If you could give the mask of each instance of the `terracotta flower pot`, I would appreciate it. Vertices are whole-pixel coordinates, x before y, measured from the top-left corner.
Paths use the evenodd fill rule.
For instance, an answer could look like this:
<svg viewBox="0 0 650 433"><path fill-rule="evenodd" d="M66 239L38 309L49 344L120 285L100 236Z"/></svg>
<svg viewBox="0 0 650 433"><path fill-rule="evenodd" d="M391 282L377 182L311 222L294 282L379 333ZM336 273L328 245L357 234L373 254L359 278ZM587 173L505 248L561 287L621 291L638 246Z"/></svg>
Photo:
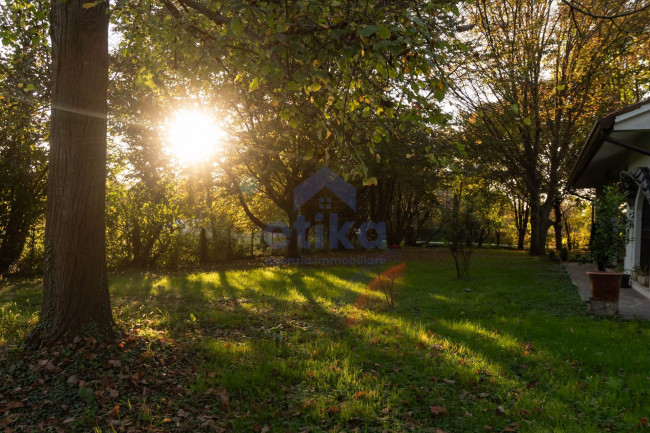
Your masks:
<svg viewBox="0 0 650 433"><path fill-rule="evenodd" d="M622 273L601 272L587 272L590 278L591 284L591 294L594 299L606 301L618 301L621 284Z"/></svg>

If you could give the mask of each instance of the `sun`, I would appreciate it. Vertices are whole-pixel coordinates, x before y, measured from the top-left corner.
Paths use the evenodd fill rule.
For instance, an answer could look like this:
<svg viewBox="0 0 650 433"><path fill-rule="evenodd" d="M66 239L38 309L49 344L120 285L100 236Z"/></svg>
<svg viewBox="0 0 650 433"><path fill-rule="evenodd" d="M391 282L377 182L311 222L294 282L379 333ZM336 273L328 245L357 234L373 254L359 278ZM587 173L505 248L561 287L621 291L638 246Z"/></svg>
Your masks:
<svg viewBox="0 0 650 433"><path fill-rule="evenodd" d="M166 150L174 159L182 164L190 165L213 160L215 155L223 148L226 137L225 131L218 125L217 118L199 110L181 110L176 113L165 128L165 134Z"/></svg>

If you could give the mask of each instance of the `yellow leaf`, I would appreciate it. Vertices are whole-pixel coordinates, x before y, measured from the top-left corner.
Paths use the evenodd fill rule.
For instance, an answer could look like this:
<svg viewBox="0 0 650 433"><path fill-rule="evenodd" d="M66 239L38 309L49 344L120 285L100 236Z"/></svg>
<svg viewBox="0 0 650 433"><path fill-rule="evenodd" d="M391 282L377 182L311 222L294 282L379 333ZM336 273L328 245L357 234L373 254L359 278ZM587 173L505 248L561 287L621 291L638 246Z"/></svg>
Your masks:
<svg viewBox="0 0 650 433"><path fill-rule="evenodd" d="M85 9L89 9L92 8L96 6L101 2L97 1L95 2L91 2L85 3L81 6Z"/></svg>
<svg viewBox="0 0 650 433"><path fill-rule="evenodd" d="M377 185L377 181L376 177L368 177L370 178L365 178L363 181L363 186Z"/></svg>

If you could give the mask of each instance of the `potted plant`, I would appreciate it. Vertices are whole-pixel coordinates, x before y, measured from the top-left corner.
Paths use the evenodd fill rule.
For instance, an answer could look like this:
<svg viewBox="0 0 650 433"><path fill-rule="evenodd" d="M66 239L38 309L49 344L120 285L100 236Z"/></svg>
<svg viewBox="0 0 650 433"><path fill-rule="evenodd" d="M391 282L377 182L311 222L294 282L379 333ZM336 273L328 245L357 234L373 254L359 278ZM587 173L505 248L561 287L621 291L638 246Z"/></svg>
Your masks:
<svg viewBox="0 0 650 433"><path fill-rule="evenodd" d="M591 282L592 300L611 302L618 302L622 273L618 272L606 272L606 268L611 262L615 264L619 256L623 255L628 239L629 220L623 210L624 196L616 186L607 186L602 195L597 198L594 203L596 216L592 240L590 248L592 258L598 265L599 272L588 272Z"/></svg>

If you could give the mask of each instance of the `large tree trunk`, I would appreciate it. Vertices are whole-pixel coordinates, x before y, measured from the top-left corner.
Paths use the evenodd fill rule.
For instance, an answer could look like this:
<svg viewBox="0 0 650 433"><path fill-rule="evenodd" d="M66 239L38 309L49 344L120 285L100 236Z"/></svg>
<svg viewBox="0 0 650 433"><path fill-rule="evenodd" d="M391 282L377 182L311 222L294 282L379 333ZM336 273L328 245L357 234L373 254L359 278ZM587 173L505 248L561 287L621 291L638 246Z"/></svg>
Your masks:
<svg viewBox="0 0 650 433"><path fill-rule="evenodd" d="M560 223L553 223L555 241L556 247L554 248L558 251L562 250L563 246L563 241L562 243L563 238L562 231L562 224Z"/></svg>
<svg viewBox="0 0 650 433"><path fill-rule="evenodd" d="M483 245L489 236L490 232L490 228L483 227L478 231L477 244L478 248L482 248Z"/></svg>
<svg viewBox="0 0 650 433"><path fill-rule="evenodd" d="M540 224L540 213L539 194L531 193L529 187L529 195L530 199L529 203L530 215L530 227L531 225L529 252L532 255L541 255L545 253L545 251L541 252L539 251L545 250L545 241L540 248L539 230Z"/></svg>
<svg viewBox="0 0 650 433"><path fill-rule="evenodd" d="M108 54L108 2L100 2L95 7L83 8L85 0L54 0L52 4L51 25L53 82L50 151L46 220L44 293L40 321L28 340L29 345L50 345L67 336L77 335L85 329L91 330L100 337L114 337L116 331L111 311L106 271L105 240L105 202Z"/></svg>
<svg viewBox="0 0 650 433"><path fill-rule="evenodd" d="M294 211L292 207L285 210L289 220L290 232L290 237L289 242L287 246L287 250L286 257L291 258L296 258L300 257L301 251L300 247L298 243L298 233L295 228L294 223L297 219L298 213ZM293 202L293 197L291 201Z"/></svg>
<svg viewBox="0 0 650 433"><path fill-rule="evenodd" d="M519 198L515 198L511 203L514 212L514 216L515 224L517 231L517 247L520 251L524 249L526 232L529 220L530 208L525 200Z"/></svg>
<svg viewBox="0 0 650 433"><path fill-rule="evenodd" d="M291 236L288 243L287 248L287 258L296 258L300 257L300 250L297 239L298 235L297 231L291 227Z"/></svg>
<svg viewBox="0 0 650 433"><path fill-rule="evenodd" d="M559 251L563 249L562 240L562 225L563 225L562 221L561 202L555 202L553 208L554 206L554 216L555 220L553 225L554 229L555 236L556 250Z"/></svg>
<svg viewBox="0 0 650 433"><path fill-rule="evenodd" d="M406 246L413 246L413 247L417 245L417 238L418 230L412 226L409 226L407 229L404 240Z"/></svg>
<svg viewBox="0 0 650 433"><path fill-rule="evenodd" d="M531 205L530 220L531 227L530 244L530 254L540 256L546 254L546 239L549 227L550 227L549 221L550 209L547 202L541 206L538 202Z"/></svg>
<svg viewBox="0 0 650 433"><path fill-rule="evenodd" d="M525 242L526 230L525 228L521 228L519 229L518 230L518 235L517 246L518 250L524 250Z"/></svg>
<svg viewBox="0 0 650 433"><path fill-rule="evenodd" d="M570 251L574 250L573 249L573 245L571 233L571 227L567 217L567 219L564 222L565 231L567 240L567 249Z"/></svg>

